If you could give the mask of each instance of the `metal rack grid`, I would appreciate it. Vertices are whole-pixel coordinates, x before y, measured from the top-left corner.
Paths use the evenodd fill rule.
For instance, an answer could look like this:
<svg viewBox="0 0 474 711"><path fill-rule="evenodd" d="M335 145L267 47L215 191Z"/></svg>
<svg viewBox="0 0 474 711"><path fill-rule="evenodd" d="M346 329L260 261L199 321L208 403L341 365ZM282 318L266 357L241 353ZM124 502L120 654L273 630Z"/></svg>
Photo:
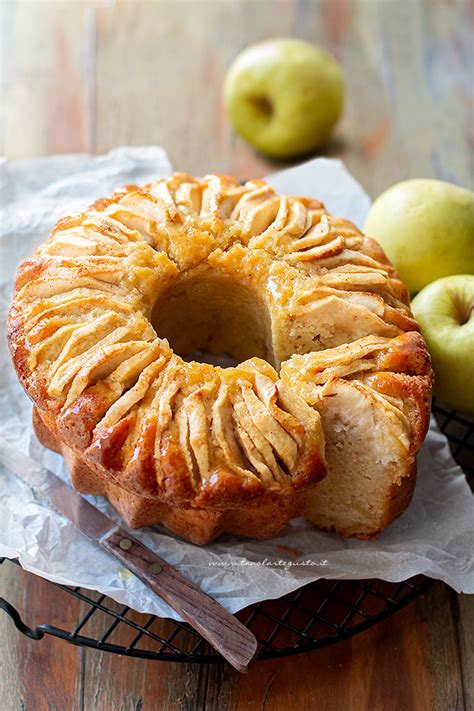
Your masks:
<svg viewBox="0 0 474 711"><path fill-rule="evenodd" d="M391 583L375 579L350 581L319 580L281 598L255 604L237 613L237 617L256 635L259 642L259 659L282 657L327 646L363 631L389 616L417 597L432 584L432 580L421 575L400 583ZM8 601L0 598L0 607L9 615L19 631L37 641L47 635L58 637L74 644L128 656L165 661L209 663L223 661L200 636L186 624L139 613L120 605L103 595L86 590L48 583L63 591L65 606L74 598L78 607L77 620L69 627L59 627L45 623L30 627L24 623L20 614ZM448 438L454 458L464 469L470 482L474 483L474 420L447 408L440 403L434 403L433 411L440 427Z"/></svg>

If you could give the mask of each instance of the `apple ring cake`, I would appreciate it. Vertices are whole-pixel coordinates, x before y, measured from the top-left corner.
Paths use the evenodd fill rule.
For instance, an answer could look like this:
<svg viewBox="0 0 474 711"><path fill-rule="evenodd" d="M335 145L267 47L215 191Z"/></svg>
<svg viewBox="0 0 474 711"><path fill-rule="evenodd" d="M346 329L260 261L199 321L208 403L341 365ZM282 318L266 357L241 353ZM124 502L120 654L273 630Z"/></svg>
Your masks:
<svg viewBox="0 0 474 711"><path fill-rule="evenodd" d="M188 540L204 544L223 532L260 538L280 533L290 518L303 515L320 528L362 538L375 536L409 504L416 477L415 458L429 421L432 376L429 356L408 304L407 292L379 245L346 220L330 216L318 200L280 195L260 179L241 184L233 178L213 174L199 179L180 173L141 187L129 186L56 224L48 240L18 270L7 332L14 365L25 390L34 402L33 421L40 442L64 455L74 487L81 492L106 496L130 526L139 527L161 523ZM230 354L237 364L229 368L189 359L203 349L211 354Z"/></svg>

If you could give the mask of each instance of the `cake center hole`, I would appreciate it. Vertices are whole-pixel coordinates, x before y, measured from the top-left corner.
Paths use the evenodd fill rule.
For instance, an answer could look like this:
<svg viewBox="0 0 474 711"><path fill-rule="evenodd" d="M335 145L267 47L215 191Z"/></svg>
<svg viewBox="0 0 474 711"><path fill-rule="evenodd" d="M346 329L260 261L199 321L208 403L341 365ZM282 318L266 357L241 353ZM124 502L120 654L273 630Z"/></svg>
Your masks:
<svg viewBox="0 0 474 711"><path fill-rule="evenodd" d="M151 321L159 338L167 338L174 352L184 359L210 363L224 367L230 367L255 356L274 364L271 344L269 316L266 308L253 289L230 278L209 270L195 275L184 275L167 290L159 296L154 306Z"/></svg>

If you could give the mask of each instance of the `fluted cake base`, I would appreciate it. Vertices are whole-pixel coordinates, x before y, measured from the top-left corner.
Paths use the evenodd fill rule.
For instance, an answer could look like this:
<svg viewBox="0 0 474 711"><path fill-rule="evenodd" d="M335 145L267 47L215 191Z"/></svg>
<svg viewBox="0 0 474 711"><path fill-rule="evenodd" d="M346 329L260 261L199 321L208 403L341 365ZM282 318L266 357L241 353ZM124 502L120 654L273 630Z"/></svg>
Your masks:
<svg viewBox="0 0 474 711"><path fill-rule="evenodd" d="M172 506L151 497L141 496L115 484L93 470L79 453L60 441L54 430L54 424L46 425L38 409L33 407L33 425L36 436L42 445L61 454L64 458L72 486L80 493L106 497L130 528L142 528L161 524L178 536L198 545L209 543L223 533L227 533L261 540L273 538L281 533L291 518L300 515L306 506L307 492L301 492L285 498L280 495L264 494L255 504L247 503L245 507L226 509L220 511Z"/></svg>

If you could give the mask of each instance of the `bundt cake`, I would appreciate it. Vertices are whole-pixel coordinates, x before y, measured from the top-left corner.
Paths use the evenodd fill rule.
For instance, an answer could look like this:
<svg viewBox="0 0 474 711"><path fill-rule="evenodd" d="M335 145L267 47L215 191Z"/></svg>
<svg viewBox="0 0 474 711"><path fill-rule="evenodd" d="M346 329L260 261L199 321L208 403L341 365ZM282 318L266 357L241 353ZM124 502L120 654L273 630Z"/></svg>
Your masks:
<svg viewBox="0 0 474 711"><path fill-rule="evenodd" d="M259 179L242 184L230 177L212 175L199 179L180 173L141 187L129 186L93 204L87 211L60 219L47 241L18 270L7 332L14 365L25 390L34 402L33 422L41 443L63 454L76 490L107 497L130 526L139 527L161 523L188 540L204 544L223 532L260 538L278 535L291 517L304 515L319 528L364 538L376 535L408 505L416 479L415 455L427 430L431 392L431 368L428 353L409 308L407 292L379 245L346 220L332 217L315 199L277 195L272 187ZM199 350L233 356L235 367L223 367L188 359Z"/></svg>

